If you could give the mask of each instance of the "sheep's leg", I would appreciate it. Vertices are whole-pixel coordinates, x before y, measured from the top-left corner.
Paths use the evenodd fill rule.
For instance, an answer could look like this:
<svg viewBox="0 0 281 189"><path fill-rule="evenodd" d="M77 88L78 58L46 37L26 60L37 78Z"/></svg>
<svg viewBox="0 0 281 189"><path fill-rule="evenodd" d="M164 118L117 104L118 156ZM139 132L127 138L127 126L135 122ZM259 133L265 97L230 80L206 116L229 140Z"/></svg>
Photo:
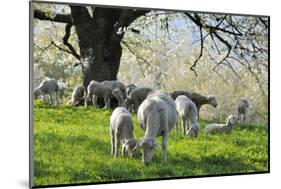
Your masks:
<svg viewBox="0 0 281 189"><path fill-rule="evenodd" d="M163 135L162 138L162 154L164 162L168 161L167 160L166 154L166 150L168 135L168 131L166 130Z"/></svg>
<svg viewBox="0 0 281 189"><path fill-rule="evenodd" d="M87 108L89 101L89 100L92 96L92 94L88 92L88 94L86 95L84 103L85 107L86 108Z"/></svg>
<svg viewBox="0 0 281 189"><path fill-rule="evenodd" d="M126 151L126 149L125 142L122 146L122 155L124 158Z"/></svg>
<svg viewBox="0 0 281 189"><path fill-rule="evenodd" d="M199 114L201 106L202 105L198 105L197 107L198 115L198 121L199 119Z"/></svg>
<svg viewBox="0 0 281 189"><path fill-rule="evenodd" d="M56 106L60 105L59 104L59 96L58 92L55 92Z"/></svg>
<svg viewBox="0 0 281 189"><path fill-rule="evenodd" d="M181 120L182 124L182 131L183 135L186 135L186 121L184 117L180 118L183 120Z"/></svg>
<svg viewBox="0 0 281 189"><path fill-rule="evenodd" d="M245 125L246 119L246 114L243 114L243 125Z"/></svg>
<svg viewBox="0 0 281 189"><path fill-rule="evenodd" d="M109 106L107 105L108 103L107 98L105 96L104 99L104 105L103 109L105 109Z"/></svg>
<svg viewBox="0 0 281 189"><path fill-rule="evenodd" d="M98 97L95 95L93 95L92 99L93 107L96 108L97 108L97 103Z"/></svg>
<svg viewBox="0 0 281 189"><path fill-rule="evenodd" d="M191 125L189 121L186 121L186 129L187 131L191 129L190 126Z"/></svg>
<svg viewBox="0 0 281 189"><path fill-rule="evenodd" d="M177 117L175 128L175 132L178 132L178 128L179 120Z"/></svg>
<svg viewBox="0 0 281 189"><path fill-rule="evenodd" d="M120 138L119 133L118 135L116 131L115 136L115 152L114 157L117 157L118 155L118 150L120 143Z"/></svg>
<svg viewBox="0 0 281 189"><path fill-rule="evenodd" d="M50 97L50 101L52 105L53 102L52 93L50 93L49 95Z"/></svg>
<svg viewBox="0 0 281 189"><path fill-rule="evenodd" d="M135 112L137 112L139 107L139 102L136 98L134 105L135 103Z"/></svg>
<svg viewBox="0 0 281 189"><path fill-rule="evenodd" d="M115 136L114 131L110 129L111 141L111 154L114 155L115 153Z"/></svg>
<svg viewBox="0 0 281 189"><path fill-rule="evenodd" d="M111 102L110 98L107 98L107 108L110 108L110 102Z"/></svg>

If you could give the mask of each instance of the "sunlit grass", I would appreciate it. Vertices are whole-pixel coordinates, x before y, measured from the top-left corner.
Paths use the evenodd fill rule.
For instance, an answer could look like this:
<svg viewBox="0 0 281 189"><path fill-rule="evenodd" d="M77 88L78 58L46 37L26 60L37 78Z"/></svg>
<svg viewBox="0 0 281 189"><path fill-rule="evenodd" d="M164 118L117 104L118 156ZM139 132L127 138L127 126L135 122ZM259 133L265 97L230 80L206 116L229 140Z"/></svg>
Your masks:
<svg viewBox="0 0 281 189"><path fill-rule="evenodd" d="M209 122L201 119L200 124L202 129L197 139L193 139L182 136L180 132L178 133L171 131L168 142L168 163L162 161L160 138L157 139L159 144L152 162L149 166L144 166L141 161L141 156L133 159L127 157L123 158L121 156L115 159L110 154L109 118L111 114L111 110L106 110L80 107L76 108L61 105L59 108L36 101L34 111L34 154L35 176L34 181L35 185L48 185L124 180L144 179L164 177L173 177L222 174L245 173L268 171L268 132L267 127L255 125L246 125L243 127L236 127L231 135L219 134L221 135L205 135L203 127ZM136 115L133 115L135 129L134 134L137 139L143 136L143 132L138 124Z"/></svg>

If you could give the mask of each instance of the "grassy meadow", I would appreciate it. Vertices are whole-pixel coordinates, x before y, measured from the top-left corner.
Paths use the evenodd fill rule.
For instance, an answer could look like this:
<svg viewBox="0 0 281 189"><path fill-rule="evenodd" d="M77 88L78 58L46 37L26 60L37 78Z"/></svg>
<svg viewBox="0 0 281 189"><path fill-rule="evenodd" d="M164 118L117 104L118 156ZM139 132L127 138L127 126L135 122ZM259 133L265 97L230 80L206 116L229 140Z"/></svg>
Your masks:
<svg viewBox="0 0 281 189"><path fill-rule="evenodd" d="M113 158L110 153L111 148L109 130L109 119L111 114L111 110L96 109L80 107L76 108L62 105L58 108L43 103L35 100L34 109L34 183L36 186L61 184L72 184L94 182L116 181L142 179L164 178L173 177L242 173L247 173L268 171L268 130L267 126L257 125L247 125L234 128L232 135L218 134L220 135L205 135L204 130L205 125L212 121L200 120L200 125L202 129L197 139L193 139L183 136L180 132L176 133L172 129L168 141L167 153L168 163L162 162L161 137L158 138L158 146L152 162L149 166L144 166L141 161L141 156L140 154L134 159L127 157L121 157ZM136 114L133 115L135 129L134 134L137 139L140 139L144 133L138 125Z"/></svg>

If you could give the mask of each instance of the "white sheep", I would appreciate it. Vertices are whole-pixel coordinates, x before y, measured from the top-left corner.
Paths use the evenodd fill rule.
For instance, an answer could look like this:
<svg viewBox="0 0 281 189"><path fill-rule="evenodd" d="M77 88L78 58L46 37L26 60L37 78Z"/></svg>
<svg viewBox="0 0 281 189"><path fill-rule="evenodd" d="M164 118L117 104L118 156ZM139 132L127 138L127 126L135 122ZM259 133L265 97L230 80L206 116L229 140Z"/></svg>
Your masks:
<svg viewBox="0 0 281 189"><path fill-rule="evenodd" d="M135 111L133 112L137 112L138 109L140 104L141 104L150 92L153 91L151 88L142 87L139 87L132 89L129 94L128 94L126 99L122 105L129 108L129 109Z"/></svg>
<svg viewBox="0 0 281 189"><path fill-rule="evenodd" d="M186 134L190 136L197 137L200 129L198 122L197 109L195 103L189 99L189 98L184 95L181 95L177 97L175 101L176 105L176 107L179 119L181 120L182 126L182 131L183 135L187 135ZM176 124L176 132L178 126ZM190 128L189 126L190 124ZM188 128L188 132L187 130Z"/></svg>
<svg viewBox="0 0 281 189"><path fill-rule="evenodd" d="M133 130L134 130L132 117L131 115L126 108L122 107L117 107L113 112L110 118L110 125L111 145L111 152L114 156L115 158L118 154L118 149L121 142L122 144L122 155L123 157L127 151L129 155L129 156L133 156L135 152L133 149L134 149L137 143L137 142L133 135Z"/></svg>
<svg viewBox="0 0 281 189"><path fill-rule="evenodd" d="M59 90L59 86L57 80L53 79L44 79L39 85L39 86L34 89L34 95L35 99L40 98L38 97L43 96L43 100L47 94L48 95L52 104L53 101L53 93L55 96L55 104L58 105L59 101L59 93L58 95Z"/></svg>
<svg viewBox="0 0 281 189"><path fill-rule="evenodd" d="M246 119L246 115L248 111L249 105L249 103L247 99L240 99L239 103L238 104L238 120L241 121L242 124L244 124Z"/></svg>
<svg viewBox="0 0 281 189"><path fill-rule="evenodd" d="M86 95L85 88L83 86L80 86L76 87L73 91L71 99L68 103L69 104L73 105L71 106L76 106L80 104L81 102L82 101L83 101Z"/></svg>
<svg viewBox="0 0 281 189"><path fill-rule="evenodd" d="M140 106L138 110L138 120L141 127L145 132L145 134L138 142L136 149L139 148L142 150L142 162L146 165L151 161L157 145L156 138L158 136L162 136L162 153L164 161L167 161L166 149L168 137L170 130L175 126L177 118L176 106L174 100L166 93L162 91L152 91L147 97Z"/></svg>
<svg viewBox="0 0 281 189"><path fill-rule="evenodd" d="M87 88L87 95L85 99L85 108L91 100L93 103L93 107L97 106L97 99L98 97L102 97L104 100L104 104L105 104L104 108L109 108L110 106L110 99L113 98L117 98L118 102L118 106L119 105L123 102L126 97L126 90L124 84L119 81L104 81L102 82L94 81L95 80L91 81Z"/></svg>
<svg viewBox="0 0 281 189"><path fill-rule="evenodd" d="M216 97L212 95L206 96L204 96L198 93L186 91L174 91L170 93L171 97L175 100L179 95L184 95L190 99L194 102L197 108L198 114L198 119L199 117L199 113L202 106L203 105L208 104L216 108L218 104L217 101Z"/></svg>
<svg viewBox="0 0 281 189"><path fill-rule="evenodd" d="M205 132L208 133L222 133L231 134L233 127L238 123L238 119L237 116L231 115L230 116L229 115L225 124L219 124L215 123L207 125L205 129Z"/></svg>

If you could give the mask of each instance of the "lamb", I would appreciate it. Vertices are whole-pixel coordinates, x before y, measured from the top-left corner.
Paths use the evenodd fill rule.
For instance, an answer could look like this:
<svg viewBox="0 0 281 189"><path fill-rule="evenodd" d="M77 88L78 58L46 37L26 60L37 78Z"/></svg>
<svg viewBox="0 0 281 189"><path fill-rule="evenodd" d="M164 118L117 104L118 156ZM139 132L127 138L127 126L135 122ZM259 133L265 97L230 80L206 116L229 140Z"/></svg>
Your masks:
<svg viewBox="0 0 281 189"><path fill-rule="evenodd" d="M166 149L168 137L170 130L175 126L177 119L176 105L172 98L166 93L162 91L152 91L142 103L139 108L137 113L138 117L138 121L141 127L145 131L145 135L137 142L136 149L140 148L142 151L142 162L146 165L148 165L152 159L154 153L157 145L156 138L158 136L162 136L162 151L163 159L166 163L167 160Z"/></svg>
<svg viewBox="0 0 281 189"><path fill-rule="evenodd" d="M82 101L84 100L86 95L85 88L83 86L80 86L76 87L73 91L71 100L67 103L70 104L73 106L78 106L81 102Z"/></svg>
<svg viewBox="0 0 281 189"><path fill-rule="evenodd" d="M120 105L123 101L126 96L125 92L126 90L124 84L118 81L104 81L102 82L94 81L95 80L91 81L87 88L87 95L85 99L85 106L86 108L89 102L93 98L93 106L97 106L97 99L98 97L102 97L104 100L104 104L105 104L104 108L109 108L110 106L110 98L112 98L114 97L118 99L118 104Z"/></svg>
<svg viewBox="0 0 281 189"><path fill-rule="evenodd" d="M219 124L215 123L207 125L205 129L205 132L208 133L222 133L231 134L233 127L238 123L238 119L237 116L231 115L230 116L229 115L225 124Z"/></svg>
<svg viewBox="0 0 281 189"><path fill-rule="evenodd" d="M111 152L114 157L118 157L118 149L121 142L122 144L122 156L124 156L126 152L127 152L130 157L133 157L135 155L135 151L133 150L136 146L137 142L133 135L133 130L134 130L132 117L131 115L126 108L122 107L117 107L113 112L110 118L110 125L111 145Z"/></svg>
<svg viewBox="0 0 281 189"><path fill-rule="evenodd" d="M39 85L39 86L34 89L34 96L36 100L39 96L43 96L43 99L47 94L50 98L50 102L53 103L53 96L51 95L55 94L55 102L56 106L58 105L59 101L58 93L59 91L59 86L57 80L53 79L44 79Z"/></svg>
<svg viewBox="0 0 281 189"><path fill-rule="evenodd" d="M137 112L138 109L140 104L141 104L150 92L153 91L151 88L140 87L142 88L134 88L129 94L123 104L126 107L134 107L131 109L135 111L133 112Z"/></svg>
<svg viewBox="0 0 281 189"><path fill-rule="evenodd" d="M200 129L198 122L197 109L195 103L193 102L187 97L183 95L181 95L177 97L175 101L176 105L176 109L179 117L180 120L181 118L182 127L182 131L183 135L187 135L186 134L187 129L189 129L187 133L188 136L197 137ZM177 124L176 126L176 132L177 130ZM190 129L189 126L189 125L191 125Z"/></svg>
<svg viewBox="0 0 281 189"><path fill-rule="evenodd" d="M247 99L240 99L239 103L238 104L238 120L241 121L242 124L244 124L246 119L246 115L249 107L249 103Z"/></svg>
<svg viewBox="0 0 281 189"><path fill-rule="evenodd" d="M217 102L216 97L211 95L212 96L204 96L198 93L196 93L185 91L174 91L170 93L171 97L175 100L179 95L184 95L186 96L194 102L197 108L198 112L198 119L199 117L199 113L202 105L207 104L208 104L214 107L215 109L217 106Z"/></svg>

